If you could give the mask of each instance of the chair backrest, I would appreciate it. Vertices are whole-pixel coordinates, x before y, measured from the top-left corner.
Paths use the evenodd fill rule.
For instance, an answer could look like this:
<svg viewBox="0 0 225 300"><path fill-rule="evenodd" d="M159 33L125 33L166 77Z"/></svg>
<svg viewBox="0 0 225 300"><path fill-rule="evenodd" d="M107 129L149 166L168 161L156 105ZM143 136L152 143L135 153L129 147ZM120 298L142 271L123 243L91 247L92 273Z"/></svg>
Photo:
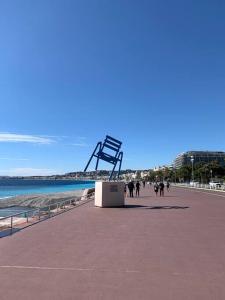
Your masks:
<svg viewBox="0 0 225 300"><path fill-rule="evenodd" d="M113 138L107 135L102 146L101 152L105 148L107 148L111 150L115 151L115 156L113 157L117 157L118 154L122 144L122 142L120 142L120 141Z"/></svg>
<svg viewBox="0 0 225 300"><path fill-rule="evenodd" d="M95 169L96 171L98 168L99 160L103 160L114 165L111 173L109 179L110 180L114 177L115 169L117 165L118 162L119 164L119 168L117 172L117 177L119 180L119 176L121 168L123 156L123 152L121 151L120 150L122 144L123 143L118 140L115 139L110 136L107 135L103 143L102 142L98 142L84 170L85 173L87 169L93 158L93 157L97 158ZM103 149L106 148L108 149Z"/></svg>

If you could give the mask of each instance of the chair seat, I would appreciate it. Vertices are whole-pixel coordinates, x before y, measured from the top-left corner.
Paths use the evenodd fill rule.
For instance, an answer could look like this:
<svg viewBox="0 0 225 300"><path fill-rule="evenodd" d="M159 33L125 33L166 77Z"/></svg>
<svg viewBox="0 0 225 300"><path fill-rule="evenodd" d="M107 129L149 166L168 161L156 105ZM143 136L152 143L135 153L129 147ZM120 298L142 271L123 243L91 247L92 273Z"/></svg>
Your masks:
<svg viewBox="0 0 225 300"><path fill-rule="evenodd" d="M99 151L97 155L98 155L99 158L107 162L114 164L117 162L117 158L106 153L101 151Z"/></svg>

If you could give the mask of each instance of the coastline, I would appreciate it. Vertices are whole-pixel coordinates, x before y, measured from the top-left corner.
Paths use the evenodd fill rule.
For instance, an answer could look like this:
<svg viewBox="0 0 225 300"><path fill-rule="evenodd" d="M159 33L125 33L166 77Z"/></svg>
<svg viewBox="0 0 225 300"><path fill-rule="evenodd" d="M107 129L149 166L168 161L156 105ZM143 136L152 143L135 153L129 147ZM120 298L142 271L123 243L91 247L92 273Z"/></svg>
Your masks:
<svg viewBox="0 0 225 300"><path fill-rule="evenodd" d="M8 208L18 206L33 208L42 207L47 205L56 203L62 200L73 200L81 197L87 194L92 192L94 189L83 189L70 191L53 193L45 194L37 194L21 195L8 198L0 201L0 209Z"/></svg>

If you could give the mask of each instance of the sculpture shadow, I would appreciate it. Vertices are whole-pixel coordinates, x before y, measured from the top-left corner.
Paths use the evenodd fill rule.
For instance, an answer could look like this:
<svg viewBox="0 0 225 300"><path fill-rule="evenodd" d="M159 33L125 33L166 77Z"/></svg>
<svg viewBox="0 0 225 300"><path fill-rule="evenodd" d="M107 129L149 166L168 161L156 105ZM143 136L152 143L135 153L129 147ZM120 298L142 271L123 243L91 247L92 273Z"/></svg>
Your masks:
<svg viewBox="0 0 225 300"><path fill-rule="evenodd" d="M141 205L136 204L138 205L135 204L126 204L122 207L125 208L149 208L149 206Z"/></svg>
<svg viewBox="0 0 225 300"><path fill-rule="evenodd" d="M186 209L190 207L186 206L168 206L162 205L164 206L156 206L146 207L146 209Z"/></svg>
<svg viewBox="0 0 225 300"><path fill-rule="evenodd" d="M169 205L156 206L148 206L135 204L131 205L133 204L128 204L123 206L125 207L123 208L137 208L152 209L186 209L190 207L186 206L179 206L174 205L168 206Z"/></svg>

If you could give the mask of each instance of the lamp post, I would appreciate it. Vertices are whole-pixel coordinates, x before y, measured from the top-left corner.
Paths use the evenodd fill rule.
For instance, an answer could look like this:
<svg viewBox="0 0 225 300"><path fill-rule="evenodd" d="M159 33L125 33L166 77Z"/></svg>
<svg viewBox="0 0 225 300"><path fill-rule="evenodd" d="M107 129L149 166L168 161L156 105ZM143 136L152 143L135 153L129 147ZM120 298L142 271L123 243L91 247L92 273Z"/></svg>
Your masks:
<svg viewBox="0 0 225 300"><path fill-rule="evenodd" d="M176 168L174 163L173 167L174 171L174 176L175 178L174 177L175 183L176 185Z"/></svg>
<svg viewBox="0 0 225 300"><path fill-rule="evenodd" d="M212 174L213 172L211 168L210 172L211 176L211 183L212 181Z"/></svg>
<svg viewBox="0 0 225 300"><path fill-rule="evenodd" d="M194 181L194 156L191 156L192 170L192 181Z"/></svg>

